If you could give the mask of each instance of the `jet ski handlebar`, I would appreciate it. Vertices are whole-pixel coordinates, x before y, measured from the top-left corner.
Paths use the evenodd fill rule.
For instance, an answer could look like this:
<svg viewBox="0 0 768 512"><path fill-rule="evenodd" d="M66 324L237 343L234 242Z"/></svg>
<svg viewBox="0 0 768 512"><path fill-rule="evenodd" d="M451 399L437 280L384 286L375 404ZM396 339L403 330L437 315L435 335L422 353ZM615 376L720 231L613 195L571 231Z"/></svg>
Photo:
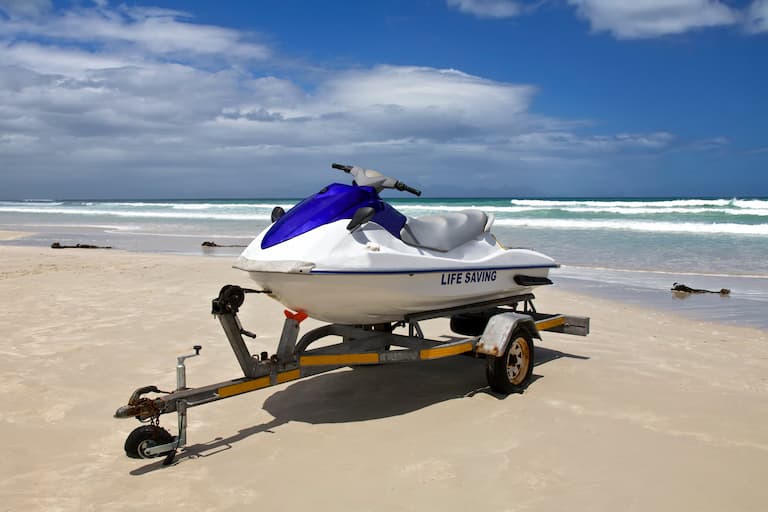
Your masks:
<svg viewBox="0 0 768 512"><path fill-rule="evenodd" d="M422 191L411 187L399 181L397 181L395 185L396 190L405 191L411 193L417 196L421 196L422 192Z"/></svg>
<svg viewBox="0 0 768 512"><path fill-rule="evenodd" d="M385 188L389 188L408 192L420 197L422 192L399 181L383 175L376 171L359 167L333 163L331 167L352 174L357 184L364 186L370 186L374 188L379 192Z"/></svg>
<svg viewBox="0 0 768 512"><path fill-rule="evenodd" d="M339 164L337 163L332 163L332 168L344 171L348 173L351 171L353 166Z"/></svg>

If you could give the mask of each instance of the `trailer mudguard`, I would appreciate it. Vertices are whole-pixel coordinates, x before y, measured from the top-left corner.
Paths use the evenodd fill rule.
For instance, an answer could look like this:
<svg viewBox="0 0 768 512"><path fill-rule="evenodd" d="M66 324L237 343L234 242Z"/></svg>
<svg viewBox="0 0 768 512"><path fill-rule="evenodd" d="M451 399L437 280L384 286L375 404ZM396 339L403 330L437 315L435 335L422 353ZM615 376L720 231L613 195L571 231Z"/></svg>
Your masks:
<svg viewBox="0 0 768 512"><path fill-rule="evenodd" d="M518 328L526 329L534 338L541 339L539 332L533 319L530 315L514 312L508 312L492 316L489 320L487 325L476 346L476 352L487 355L497 357L501 356L505 351L514 331Z"/></svg>

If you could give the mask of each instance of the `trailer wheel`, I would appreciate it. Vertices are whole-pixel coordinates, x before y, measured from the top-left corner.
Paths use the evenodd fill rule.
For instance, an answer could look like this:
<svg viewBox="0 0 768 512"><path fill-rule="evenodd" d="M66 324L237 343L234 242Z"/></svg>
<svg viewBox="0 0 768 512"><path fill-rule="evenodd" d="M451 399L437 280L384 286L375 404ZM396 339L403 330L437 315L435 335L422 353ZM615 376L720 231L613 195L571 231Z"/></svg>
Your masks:
<svg viewBox="0 0 768 512"><path fill-rule="evenodd" d="M126 439L124 447L127 456L131 458L139 458L143 459L152 458L167 454L167 451L161 454L151 455L146 454L145 450L154 446L170 443L174 438L168 431L161 427L152 425L143 425L133 430Z"/></svg>
<svg viewBox="0 0 768 512"><path fill-rule="evenodd" d="M532 337L526 329L516 329L512 334L503 355L499 357L488 357L487 362L486 376L490 387L495 391L506 394L522 392L530 382L533 369L534 355L534 349Z"/></svg>

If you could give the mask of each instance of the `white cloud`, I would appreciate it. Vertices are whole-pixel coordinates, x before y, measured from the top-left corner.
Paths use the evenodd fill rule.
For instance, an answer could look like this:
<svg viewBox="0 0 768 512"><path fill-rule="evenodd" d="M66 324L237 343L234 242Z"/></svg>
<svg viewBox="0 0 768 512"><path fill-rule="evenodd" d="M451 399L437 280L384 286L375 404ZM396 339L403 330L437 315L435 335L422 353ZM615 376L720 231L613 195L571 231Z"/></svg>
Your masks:
<svg viewBox="0 0 768 512"><path fill-rule="evenodd" d="M330 74L317 85L314 94L305 93L292 84L272 78L263 79L253 86L254 98L237 107L224 110L214 121L218 129L237 131L233 136L250 140L267 141L271 144L322 146L330 144L386 144L418 139L443 144L453 141L478 138L496 130L512 130L517 126L532 124L532 117L526 112L535 89L529 86L495 82L456 71L422 67L378 66L373 68L344 71Z"/></svg>
<svg viewBox="0 0 768 512"><path fill-rule="evenodd" d="M484 79L451 69L437 69L425 67L379 66L371 70L362 70L350 71L330 80L326 84L324 92L334 103L344 103L353 108L363 108L374 105L394 105L400 107L414 109L431 109L462 111L469 108L483 116L500 111L511 113L521 112L527 108L534 91L533 87L522 85L507 84Z"/></svg>
<svg viewBox="0 0 768 512"><path fill-rule="evenodd" d="M664 132L621 134L584 134L584 124L540 115L531 110L537 87L488 79L451 69L385 65L328 72L313 70L312 81L244 72L248 67L230 57L234 46L251 56L245 35L234 30L188 23L180 14L149 8L136 12L93 8L51 14L39 20L13 20L0 28L0 125L0 190L5 195L33 189L39 195L142 195L150 187L158 196L175 194L180 184L199 195L233 194L257 195L264 192L248 187L269 182L270 194L294 195L329 179L327 174L306 176L306 168L324 167L333 159L381 167L383 171L402 169L428 187L461 182L463 174L481 168L502 183L523 170L568 169L597 164L614 154L655 154L679 143L674 135ZM162 36L152 33L152 23L166 24L170 31ZM169 51L183 52L186 58L168 59ZM544 180L546 173L531 173L533 179ZM207 56L221 63L210 67ZM74 30L78 22L87 29Z"/></svg>
<svg viewBox="0 0 768 512"><path fill-rule="evenodd" d="M106 8L74 9L59 15L46 16L40 19L12 19L0 25L0 36L11 36L17 39L28 37L45 37L73 43L98 43L120 47L122 51L137 50L163 56L176 54L197 56L204 55L224 56L228 59L265 59L271 54L266 46L248 41L244 34L232 29L192 23L183 20L189 16L181 12L164 9L121 6L115 9Z"/></svg>
<svg viewBox="0 0 768 512"><path fill-rule="evenodd" d="M755 0L750 6L747 12L745 24L748 32L754 33L767 32L768 30L768 0Z"/></svg>
<svg viewBox="0 0 768 512"><path fill-rule="evenodd" d="M673 34L680 34L694 29L739 24L741 17L740 13L717 0L635 0L623 2L612 0L568 0L570 4L576 6L578 14L588 20L594 32L607 31L620 39L628 39L649 38Z"/></svg>
<svg viewBox="0 0 768 512"><path fill-rule="evenodd" d="M725 0L637 0L627 1L605 0L566 0L575 8L578 16L587 20L593 32L610 32L616 39L645 39L685 33L693 30L717 27L741 25L748 33L759 33L768 31L768 0L753 0L752 5L741 7L730 6ZM509 18L531 13L548 0L533 1L527 5L518 0L446 0L448 6L480 18Z"/></svg>
<svg viewBox="0 0 768 512"><path fill-rule="evenodd" d="M447 0L448 5L466 13L472 14L478 17L499 18L513 17L522 13L523 9L518 1L508 0Z"/></svg>
<svg viewBox="0 0 768 512"><path fill-rule="evenodd" d="M39 16L49 11L52 6L51 0L0 0L0 11L4 12L11 17L34 17Z"/></svg>
<svg viewBox="0 0 768 512"><path fill-rule="evenodd" d="M135 175L152 171L156 180L183 170L187 179L205 190L212 175L240 173L246 181L255 179L278 162L306 162L324 166L335 157L358 163L409 160L406 166L421 167L434 164L459 174L468 158L497 171L524 161L526 166L567 165L622 151L655 152L674 142L658 134L583 136L569 130L571 123L534 115L529 109L535 90L532 86L496 82L456 71L419 67L382 66L327 74L310 94L290 80L273 77L252 78L230 70L215 72L177 64L149 61L129 67L86 69L79 65L68 75L0 69L0 131L14 136L0 140L0 157L7 165L3 171L45 176L48 183L55 183L50 170L91 181L97 176L112 175L135 181ZM422 185L438 185L453 179L447 171L442 176L424 174ZM300 180L286 175L275 186ZM29 61L38 67L37 55ZM24 54L16 55L18 67Z"/></svg>
<svg viewBox="0 0 768 512"><path fill-rule="evenodd" d="M73 48L66 48L29 42L24 42L13 44L0 42L0 53L6 66L17 66L44 74L59 74L67 76L82 76L86 71L110 68L115 68L139 64L142 60L114 54L95 53Z"/></svg>
<svg viewBox="0 0 768 512"><path fill-rule="evenodd" d="M570 155L582 154L591 155L598 153L610 153L624 151L660 150L671 146L675 140L675 135L667 132L639 133L623 133L614 135L580 136L571 132L555 131L537 132L521 134L511 139L509 143L522 151L528 151L555 154L562 153Z"/></svg>

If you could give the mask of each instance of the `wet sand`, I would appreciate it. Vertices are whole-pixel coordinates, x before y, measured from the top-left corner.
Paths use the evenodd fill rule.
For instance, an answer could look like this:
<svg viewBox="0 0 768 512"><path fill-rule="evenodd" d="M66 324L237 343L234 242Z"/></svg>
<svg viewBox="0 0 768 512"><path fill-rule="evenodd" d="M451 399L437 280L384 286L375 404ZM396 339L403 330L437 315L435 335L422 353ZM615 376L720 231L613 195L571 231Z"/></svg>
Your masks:
<svg viewBox="0 0 768 512"><path fill-rule="evenodd" d="M0 241L18 240L32 235L32 233L15 231L6 231L0 230Z"/></svg>
<svg viewBox="0 0 768 512"><path fill-rule="evenodd" d="M0 467L0 495L7 510L135 510L144 505L169 510L242 510L247 507L328 510L466 510L472 507L493 510L764 510L768 504L764 475L768 469L768 332L691 320L662 312L549 288L538 291L538 310L591 316L593 333L586 338L545 333L536 350L535 380L524 394L501 397L487 390L482 361L462 356L428 363L342 369L190 410L189 447L172 467L124 457L123 441L138 422L111 418L136 387L153 383L166 390L175 387L175 357L202 343L202 356L188 361L188 385L195 386L237 377L240 371L217 321L210 314L210 301L226 283L249 285L246 275L229 267L229 259L101 251L57 251L45 248L0 247L0 353L0 382L3 386L0 433L5 441L4 463ZM264 297L249 297L241 316L244 327L260 335L250 345L252 352L275 351L282 323L282 307ZM450 334L445 320L426 325L428 335ZM163 424L175 433L175 416L163 416Z"/></svg>

